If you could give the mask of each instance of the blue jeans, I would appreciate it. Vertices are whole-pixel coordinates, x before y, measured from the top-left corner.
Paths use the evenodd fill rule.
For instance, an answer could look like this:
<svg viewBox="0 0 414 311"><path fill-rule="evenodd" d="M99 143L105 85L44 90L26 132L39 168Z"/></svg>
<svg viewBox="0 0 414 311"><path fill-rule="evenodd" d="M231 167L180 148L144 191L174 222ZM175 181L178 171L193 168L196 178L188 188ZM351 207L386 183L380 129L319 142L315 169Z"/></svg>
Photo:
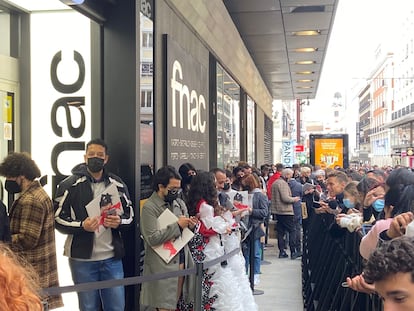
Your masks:
<svg viewBox="0 0 414 311"><path fill-rule="evenodd" d="M71 259L69 259L69 263L74 284L115 279L121 279L124 277L122 261L118 259L111 258L106 260L96 261L82 261ZM124 311L125 305L124 286L119 286L117 287L107 288L83 292L78 292L79 305L80 311L95 311L100 310L102 304L103 311Z"/></svg>
<svg viewBox="0 0 414 311"><path fill-rule="evenodd" d="M255 240L254 241L254 274L260 274L261 256L261 245L260 238L259 238ZM243 248L243 253L245 260L246 272L247 272L250 265L250 240L248 239L246 244Z"/></svg>

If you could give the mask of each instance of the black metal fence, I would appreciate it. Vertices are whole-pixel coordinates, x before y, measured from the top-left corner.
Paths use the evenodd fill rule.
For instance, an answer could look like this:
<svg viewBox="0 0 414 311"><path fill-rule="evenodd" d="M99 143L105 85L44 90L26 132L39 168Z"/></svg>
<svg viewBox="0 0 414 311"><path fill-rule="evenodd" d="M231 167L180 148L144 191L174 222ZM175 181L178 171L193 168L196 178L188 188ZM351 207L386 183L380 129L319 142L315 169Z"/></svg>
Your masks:
<svg viewBox="0 0 414 311"><path fill-rule="evenodd" d="M341 230L334 234L330 228L335 221L333 215L325 214L311 214L304 225L303 244L302 271L304 310L309 311L375 311L382 310L382 303L379 297L374 294L366 294L355 291L342 285L348 276L354 276L362 272L363 265L362 258L359 253L359 246L362 236L358 233L351 233L347 230Z"/></svg>
<svg viewBox="0 0 414 311"><path fill-rule="evenodd" d="M66 286L49 288L43 289L43 293L49 295L57 295L72 292L79 292L121 286L136 285L151 281L181 276L195 275L195 292L194 311L199 311L203 310L202 301L202 292L203 270L207 269L212 266L220 263L239 253L241 254L241 249L237 248L213 260L202 263L196 263L194 267L172 272L161 273L145 276L138 276L120 279L116 279L103 281L83 283L79 284ZM249 277L251 290L254 292L253 271L255 249L254 239L250 239L250 260L249 267L250 275ZM48 311L48 305L47 301L44 301L44 311Z"/></svg>

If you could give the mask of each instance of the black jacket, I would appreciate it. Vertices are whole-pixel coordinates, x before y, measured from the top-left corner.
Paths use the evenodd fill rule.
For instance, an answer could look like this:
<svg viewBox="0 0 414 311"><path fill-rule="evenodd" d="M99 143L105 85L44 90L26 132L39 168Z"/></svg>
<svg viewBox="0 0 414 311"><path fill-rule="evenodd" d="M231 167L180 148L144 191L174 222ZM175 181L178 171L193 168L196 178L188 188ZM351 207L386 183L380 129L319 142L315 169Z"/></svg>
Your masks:
<svg viewBox="0 0 414 311"><path fill-rule="evenodd" d="M54 202L55 212L55 220L56 228L59 232L70 235L67 240L70 244L70 250L65 250L68 257L72 258L89 259L92 254L94 238L94 233L86 231L83 229L81 224L88 216L85 206L94 199L91 184L94 180L87 170L85 162L76 166L72 170L72 175L68 177L59 184ZM115 258L122 258L124 255L124 249L120 229L132 223L133 217L132 203L130 199L127 187L119 177L111 173L106 172L104 168L103 179L106 187L113 183L117 186L124 213L121 217L121 225L116 229L112 229L112 238L115 254Z"/></svg>

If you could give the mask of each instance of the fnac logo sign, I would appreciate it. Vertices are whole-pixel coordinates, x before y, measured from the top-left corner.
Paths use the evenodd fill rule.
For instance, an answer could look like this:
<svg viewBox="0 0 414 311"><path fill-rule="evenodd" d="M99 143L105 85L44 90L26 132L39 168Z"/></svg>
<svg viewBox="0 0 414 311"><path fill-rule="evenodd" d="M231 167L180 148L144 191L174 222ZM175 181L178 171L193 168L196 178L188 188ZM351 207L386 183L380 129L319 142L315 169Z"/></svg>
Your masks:
<svg viewBox="0 0 414 311"><path fill-rule="evenodd" d="M171 95L171 123L174 128L178 126L181 130L185 128L194 132L205 133L206 127L206 114L207 114L205 97L201 94L199 95L196 90L192 89L192 90L185 84L182 67L179 61L175 60L172 66L172 76L170 81Z"/></svg>

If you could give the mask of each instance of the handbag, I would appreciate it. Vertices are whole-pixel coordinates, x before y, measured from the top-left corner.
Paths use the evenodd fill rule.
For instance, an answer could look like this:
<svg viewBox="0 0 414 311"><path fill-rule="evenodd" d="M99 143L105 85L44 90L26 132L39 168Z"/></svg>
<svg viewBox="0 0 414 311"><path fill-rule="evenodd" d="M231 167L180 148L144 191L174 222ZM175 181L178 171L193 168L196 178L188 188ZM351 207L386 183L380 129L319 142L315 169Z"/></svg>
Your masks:
<svg viewBox="0 0 414 311"><path fill-rule="evenodd" d="M306 219L308 218L308 214L307 209L306 202L301 202L302 215L302 219Z"/></svg>

